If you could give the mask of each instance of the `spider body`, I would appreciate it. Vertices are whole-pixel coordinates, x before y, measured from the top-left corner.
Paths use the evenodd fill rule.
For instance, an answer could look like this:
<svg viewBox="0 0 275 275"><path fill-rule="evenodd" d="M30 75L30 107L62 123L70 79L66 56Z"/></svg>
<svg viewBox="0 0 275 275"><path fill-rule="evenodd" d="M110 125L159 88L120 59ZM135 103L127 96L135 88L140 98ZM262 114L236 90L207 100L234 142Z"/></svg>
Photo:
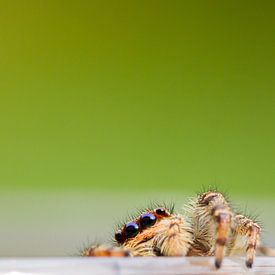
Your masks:
<svg viewBox="0 0 275 275"><path fill-rule="evenodd" d="M252 267L257 244L259 243L260 226L254 221L242 215L236 214L231 208L229 203L222 193L210 190L202 193L192 199L189 204L185 206L185 214L169 212L169 210L161 207L153 209L148 209L139 216L122 226L115 234L116 243L115 247L98 246L87 248L82 254L84 256L188 256L215 256L215 264L218 269L221 265L224 255L233 255L237 250L246 253L246 263L247 267Z"/></svg>

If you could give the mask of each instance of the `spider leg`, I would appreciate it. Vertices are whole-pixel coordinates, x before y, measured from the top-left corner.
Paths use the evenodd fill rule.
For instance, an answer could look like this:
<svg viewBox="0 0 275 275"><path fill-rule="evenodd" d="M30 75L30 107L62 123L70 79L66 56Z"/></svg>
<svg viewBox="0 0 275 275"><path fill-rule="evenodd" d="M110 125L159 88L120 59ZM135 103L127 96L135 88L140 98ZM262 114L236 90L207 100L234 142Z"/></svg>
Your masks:
<svg viewBox="0 0 275 275"><path fill-rule="evenodd" d="M246 247L246 263L247 267L251 268L253 264L254 258L256 251L256 247L259 240L260 228L258 224L254 222L250 219L242 215L236 215L234 218L233 226L233 230L231 239L229 243L228 250L228 254L232 254L236 246L238 241L237 238L240 234L240 236L244 236L247 238Z"/></svg>
<svg viewBox="0 0 275 275"><path fill-rule="evenodd" d="M215 255L215 267L220 268L224 254L225 248L229 235L231 226L232 214L231 210L228 203L222 194L218 192L214 191L210 191L202 194L191 203L192 223L192 227L194 231L194 243L193 250L198 251L198 255L203 255L208 256Z"/></svg>
<svg viewBox="0 0 275 275"><path fill-rule="evenodd" d="M96 257L126 257L131 256L131 252L126 249L122 247L110 247L101 245L99 246L92 246L84 250L81 254L81 256Z"/></svg>
<svg viewBox="0 0 275 275"><path fill-rule="evenodd" d="M227 242L228 236L230 231L231 219L231 215L225 207L220 207L216 209L215 208L213 215L217 223L217 235L216 239L215 258L215 264L217 268L220 268L221 264L224 254L225 246Z"/></svg>

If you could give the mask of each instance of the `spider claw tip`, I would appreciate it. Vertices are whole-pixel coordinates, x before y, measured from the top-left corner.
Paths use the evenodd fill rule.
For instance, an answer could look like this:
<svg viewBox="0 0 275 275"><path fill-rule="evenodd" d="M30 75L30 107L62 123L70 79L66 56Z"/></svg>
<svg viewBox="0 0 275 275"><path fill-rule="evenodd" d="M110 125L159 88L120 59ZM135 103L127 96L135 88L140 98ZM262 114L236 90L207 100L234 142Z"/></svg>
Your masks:
<svg viewBox="0 0 275 275"><path fill-rule="evenodd" d="M247 260L246 262L246 266L249 268L252 268L252 264L253 265L252 261Z"/></svg>
<svg viewBox="0 0 275 275"><path fill-rule="evenodd" d="M215 265L218 270L221 266L221 260L215 260Z"/></svg>

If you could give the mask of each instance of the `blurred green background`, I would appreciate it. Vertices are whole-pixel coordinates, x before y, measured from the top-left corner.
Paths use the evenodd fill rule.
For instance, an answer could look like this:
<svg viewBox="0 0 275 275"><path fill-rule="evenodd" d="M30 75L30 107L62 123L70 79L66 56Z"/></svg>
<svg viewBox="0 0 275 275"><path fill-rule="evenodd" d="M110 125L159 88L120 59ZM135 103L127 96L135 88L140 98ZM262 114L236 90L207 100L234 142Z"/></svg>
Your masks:
<svg viewBox="0 0 275 275"><path fill-rule="evenodd" d="M199 190L202 186L215 185L240 200L250 200L252 208L264 212L274 208L275 183L275 1L213 1L160 1L84 1L38 0L16 1L0 0L0 155L0 168L2 248L0 255L45 255L51 253L44 250L37 240L51 229L53 234L45 238L44 249L47 241L57 240L71 228L66 222L78 226L56 252L52 246L52 255L61 255L65 244L75 246L75 237L98 231L103 226L107 233L105 219L112 224L117 214L106 210L101 217L100 208L117 205L119 214L131 207L133 200L137 205L150 195L153 199L165 196L180 198ZM6 239L14 241L3 246ZM81 231L85 224L88 233ZM30 249L27 243L34 242Z"/></svg>

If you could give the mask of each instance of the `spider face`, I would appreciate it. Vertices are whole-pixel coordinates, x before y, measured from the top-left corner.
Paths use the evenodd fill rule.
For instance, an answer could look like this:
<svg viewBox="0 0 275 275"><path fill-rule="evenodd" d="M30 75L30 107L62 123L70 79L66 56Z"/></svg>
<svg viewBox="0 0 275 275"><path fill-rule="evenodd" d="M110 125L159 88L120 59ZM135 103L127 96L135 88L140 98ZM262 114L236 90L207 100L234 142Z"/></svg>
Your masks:
<svg viewBox="0 0 275 275"><path fill-rule="evenodd" d="M142 214L137 218L133 221L126 223L122 229L118 230L115 234L115 239L117 243L122 244L129 239L136 237L139 233L141 233L145 230L153 226L159 221L163 218L171 216L167 209L163 208L157 208L153 210L149 210L149 211Z"/></svg>

